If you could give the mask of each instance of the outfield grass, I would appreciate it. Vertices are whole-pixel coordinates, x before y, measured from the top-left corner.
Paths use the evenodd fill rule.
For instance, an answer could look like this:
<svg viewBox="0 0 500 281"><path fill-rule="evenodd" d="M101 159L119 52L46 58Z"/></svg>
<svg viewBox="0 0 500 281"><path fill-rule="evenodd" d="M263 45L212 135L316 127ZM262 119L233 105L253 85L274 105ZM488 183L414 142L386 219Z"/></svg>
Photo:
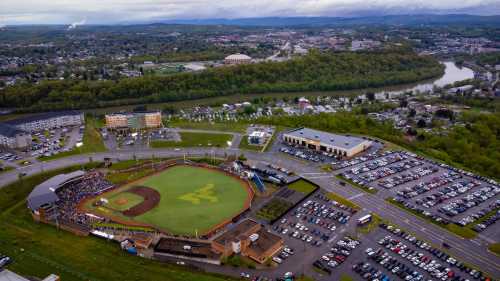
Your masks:
<svg viewBox="0 0 500 281"><path fill-rule="evenodd" d="M219 134L215 133L202 133L184 132L180 132L181 139L182 140L178 142L174 141L152 141L149 145L153 148L163 148L186 147L205 147L209 146L214 147L227 147L227 142L232 140L232 135L223 133Z"/></svg>
<svg viewBox="0 0 500 281"><path fill-rule="evenodd" d="M134 181L144 177L149 174L153 173L154 171L153 169L149 168L145 168L137 171L131 172L117 172L109 173L106 175L106 179L112 183L115 184L125 184L123 183Z"/></svg>
<svg viewBox="0 0 500 281"><path fill-rule="evenodd" d="M295 191L300 192L306 195L312 192L316 189L316 186L302 179L300 179L288 185L288 188Z"/></svg>
<svg viewBox="0 0 500 281"><path fill-rule="evenodd" d="M112 165L107 169L115 171L127 169L137 165L140 165L146 162L148 160L135 160L131 159L133 160L127 160L116 163L112 163Z"/></svg>
<svg viewBox="0 0 500 281"><path fill-rule="evenodd" d="M351 201L348 200L334 193L330 192L325 195L331 200L337 201L339 203L349 207L356 210L360 210L360 207Z"/></svg>
<svg viewBox="0 0 500 281"><path fill-rule="evenodd" d="M52 160L66 157L74 155L90 153L103 152L107 151L101 136L98 130L99 123L100 122L91 117L85 117L85 128L83 138L83 144L81 147L77 147L65 152L61 152L57 154L46 157L44 155L38 158L43 161L48 161Z"/></svg>
<svg viewBox="0 0 500 281"><path fill-rule="evenodd" d="M115 163L111 163L113 164L107 169L114 171L124 170L135 166L142 165L149 162L157 163L167 159L169 158L149 158L151 159L146 159L126 160Z"/></svg>
<svg viewBox="0 0 500 281"><path fill-rule="evenodd" d="M445 229L454 234L467 239L472 239L476 237L477 233L471 229L467 227L462 227L458 225L452 223L446 224L439 223L430 218L425 216L422 214L411 209L407 208L402 204L393 200L393 198L388 198L384 200L398 207L403 210L408 212L429 222L434 224L444 229Z"/></svg>
<svg viewBox="0 0 500 281"><path fill-rule="evenodd" d="M158 174L145 178L102 196L109 199L126 194L126 190L135 185L147 186L157 190L161 196L159 205L147 213L134 217L133 220L162 228L174 234L187 235L203 234L216 225L238 214L243 208L248 196L247 190L239 180L214 170L189 166L174 166ZM91 202L87 203L86 208L91 208ZM120 215L116 211L113 215Z"/></svg>

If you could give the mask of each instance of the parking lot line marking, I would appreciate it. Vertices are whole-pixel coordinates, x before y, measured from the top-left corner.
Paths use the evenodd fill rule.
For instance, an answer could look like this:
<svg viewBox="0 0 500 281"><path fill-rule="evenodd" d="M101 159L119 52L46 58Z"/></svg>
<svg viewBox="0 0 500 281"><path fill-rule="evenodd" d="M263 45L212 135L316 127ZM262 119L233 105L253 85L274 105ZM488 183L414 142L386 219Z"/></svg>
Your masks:
<svg viewBox="0 0 500 281"><path fill-rule="evenodd" d="M481 245L481 243L476 240L471 240L472 243L479 245Z"/></svg>
<svg viewBox="0 0 500 281"><path fill-rule="evenodd" d="M359 193L355 195L348 198L348 200L351 200L362 196L366 193Z"/></svg>

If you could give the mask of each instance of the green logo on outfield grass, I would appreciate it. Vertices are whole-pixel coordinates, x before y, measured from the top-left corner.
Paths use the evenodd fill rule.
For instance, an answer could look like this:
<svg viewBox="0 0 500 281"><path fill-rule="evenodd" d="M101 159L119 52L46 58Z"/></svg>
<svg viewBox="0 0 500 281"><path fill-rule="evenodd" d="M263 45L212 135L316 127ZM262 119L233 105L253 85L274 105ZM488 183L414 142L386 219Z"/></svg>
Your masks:
<svg viewBox="0 0 500 281"><path fill-rule="evenodd" d="M210 202L210 203L214 203L218 202L218 198L215 196L214 191L214 184L207 184L206 186L197 190L196 191L185 194L177 198L193 203L191 204L200 204L201 200L206 200Z"/></svg>

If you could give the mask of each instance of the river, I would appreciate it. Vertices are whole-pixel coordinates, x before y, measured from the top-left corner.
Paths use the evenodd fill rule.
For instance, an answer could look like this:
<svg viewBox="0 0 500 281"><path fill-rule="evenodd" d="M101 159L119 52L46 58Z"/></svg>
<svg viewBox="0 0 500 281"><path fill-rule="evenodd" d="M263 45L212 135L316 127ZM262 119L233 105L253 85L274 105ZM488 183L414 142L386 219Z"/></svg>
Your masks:
<svg viewBox="0 0 500 281"><path fill-rule="evenodd" d="M442 87L446 85L451 84L455 82L474 78L474 72L470 68L464 67L460 67L456 66L454 62L448 62L440 62L445 65L445 72L443 76L435 80L431 81L427 81L414 84L410 86L395 86L400 89L392 89L379 91L376 93L377 95L384 94L388 94L391 96L396 96L400 94L405 92L414 91L422 92L431 91L435 87Z"/></svg>

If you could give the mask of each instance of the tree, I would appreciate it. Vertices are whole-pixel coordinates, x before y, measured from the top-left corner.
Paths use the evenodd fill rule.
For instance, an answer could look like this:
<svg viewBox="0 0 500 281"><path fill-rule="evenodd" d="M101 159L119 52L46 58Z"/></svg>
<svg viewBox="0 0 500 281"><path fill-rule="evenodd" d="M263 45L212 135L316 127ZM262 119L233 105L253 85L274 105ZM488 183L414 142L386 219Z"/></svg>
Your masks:
<svg viewBox="0 0 500 281"><path fill-rule="evenodd" d="M416 136L418 133L416 129L412 127L409 127L407 130L407 134L411 136Z"/></svg>
<svg viewBox="0 0 500 281"><path fill-rule="evenodd" d="M423 119L419 119L417 122L417 127L422 128L426 127L426 125L427 125L425 120Z"/></svg>
<svg viewBox="0 0 500 281"><path fill-rule="evenodd" d="M243 113L247 115L250 115L256 112L256 108L255 110L254 106L245 106L243 110Z"/></svg>
<svg viewBox="0 0 500 281"><path fill-rule="evenodd" d="M333 91L385 86L412 82L432 78L442 74L444 68L435 59L418 55L409 51L393 50L376 52L360 53L339 52L337 53L314 51L307 55L282 62L265 62L254 64L209 69L195 73L183 73L164 76L144 76L132 78L120 78L115 81L81 81L74 79L43 81L36 84L20 83L0 90L0 94L4 97L0 106L7 106L21 108L25 111L55 110L98 107L167 102L249 93ZM48 94L53 91L59 93L58 100L54 100ZM78 75L88 76L86 71ZM370 99L375 97L369 92ZM344 68L348 64L350 68Z"/></svg>
<svg viewBox="0 0 500 281"><path fill-rule="evenodd" d="M375 99L375 93L373 92L368 92L367 94L366 92L366 97L368 100L369 101L373 102Z"/></svg>
<svg viewBox="0 0 500 281"><path fill-rule="evenodd" d="M412 118L416 116L416 110L412 108L411 108L408 114L408 116Z"/></svg>
<svg viewBox="0 0 500 281"><path fill-rule="evenodd" d="M133 108L133 112L140 112L147 111L147 105L138 105Z"/></svg>

